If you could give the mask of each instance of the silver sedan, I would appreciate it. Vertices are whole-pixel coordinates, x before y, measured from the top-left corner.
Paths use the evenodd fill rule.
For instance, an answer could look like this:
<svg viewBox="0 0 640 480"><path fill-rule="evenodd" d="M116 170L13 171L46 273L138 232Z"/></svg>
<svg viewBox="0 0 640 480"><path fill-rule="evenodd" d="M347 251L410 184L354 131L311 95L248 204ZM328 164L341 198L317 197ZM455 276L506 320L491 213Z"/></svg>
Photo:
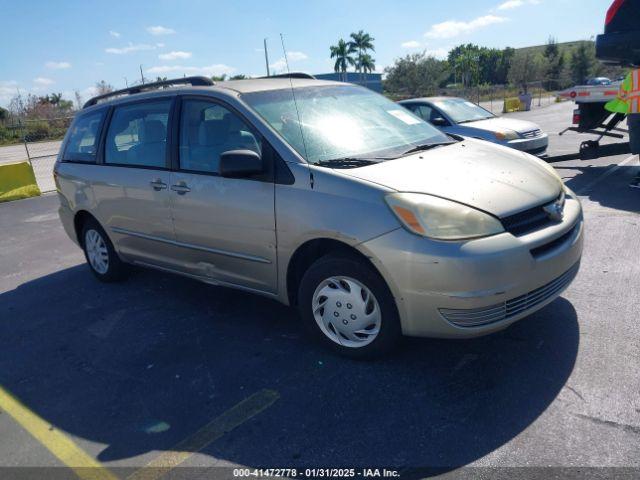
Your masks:
<svg viewBox="0 0 640 480"><path fill-rule="evenodd" d="M399 103L423 119L447 133L455 134L465 137L477 138L499 144L541 157L545 157L548 145L548 135L542 131L537 124L530 122L511 118L499 117L487 110L465 99L452 97L430 97L405 100Z"/></svg>

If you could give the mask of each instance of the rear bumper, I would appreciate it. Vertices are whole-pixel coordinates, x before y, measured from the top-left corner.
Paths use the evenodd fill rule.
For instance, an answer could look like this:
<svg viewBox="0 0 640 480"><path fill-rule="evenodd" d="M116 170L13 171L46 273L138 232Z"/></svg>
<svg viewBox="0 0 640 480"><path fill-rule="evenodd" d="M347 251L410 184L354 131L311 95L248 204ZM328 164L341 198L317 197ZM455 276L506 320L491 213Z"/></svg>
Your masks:
<svg viewBox="0 0 640 480"><path fill-rule="evenodd" d="M596 36L596 57L604 63L615 65L630 66L640 66L640 30L628 30L630 31L608 33Z"/></svg>
<svg viewBox="0 0 640 480"><path fill-rule="evenodd" d="M414 235L401 228L365 243L360 246L382 273L394 294L400 315L403 333L407 335L449 338L463 338L483 335L505 328L514 322L527 316L551 302L570 284L578 270L583 248L583 223L581 207L576 199L567 199L564 220L541 230L517 237L507 233L465 242L437 242Z"/></svg>

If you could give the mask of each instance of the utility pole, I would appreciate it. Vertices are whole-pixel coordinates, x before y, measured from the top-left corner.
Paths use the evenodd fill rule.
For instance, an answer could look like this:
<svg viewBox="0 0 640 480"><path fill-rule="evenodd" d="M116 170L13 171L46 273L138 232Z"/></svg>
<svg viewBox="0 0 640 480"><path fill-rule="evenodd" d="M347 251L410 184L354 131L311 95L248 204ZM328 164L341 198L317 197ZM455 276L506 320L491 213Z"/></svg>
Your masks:
<svg viewBox="0 0 640 480"><path fill-rule="evenodd" d="M142 84L144 84L145 83L143 73L142 66L140 63L140 71Z"/></svg>
<svg viewBox="0 0 640 480"><path fill-rule="evenodd" d="M265 58L267 77L269 77L270 76L269 63L267 45L267 38L264 38L264 48Z"/></svg>
<svg viewBox="0 0 640 480"><path fill-rule="evenodd" d="M128 82L127 77L123 77L125 81L126 88L128 88Z"/></svg>

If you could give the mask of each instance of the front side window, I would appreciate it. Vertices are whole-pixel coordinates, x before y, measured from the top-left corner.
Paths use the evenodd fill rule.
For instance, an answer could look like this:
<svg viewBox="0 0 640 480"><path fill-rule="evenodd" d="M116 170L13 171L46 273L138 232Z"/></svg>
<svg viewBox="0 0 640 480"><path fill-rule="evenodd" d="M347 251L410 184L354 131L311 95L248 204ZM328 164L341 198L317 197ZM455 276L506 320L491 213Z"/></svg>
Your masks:
<svg viewBox="0 0 640 480"><path fill-rule="evenodd" d="M109 164L142 166L162 168L166 166L167 130L171 99L158 101L141 103L116 107L114 111L108 131L105 144L105 163Z"/></svg>
<svg viewBox="0 0 640 480"><path fill-rule="evenodd" d="M450 99L433 101L433 105L445 113L457 124L487 119L496 117L495 115L487 110L469 101L459 98L452 98Z"/></svg>
<svg viewBox="0 0 640 480"><path fill-rule="evenodd" d="M69 161L89 163L95 163L100 133L100 127L104 118L105 110L85 115L76 120L73 125L69 134L69 139L65 151L64 160Z"/></svg>
<svg viewBox="0 0 640 480"><path fill-rule="evenodd" d="M225 152L235 150L249 150L261 154L261 143L258 136L254 133L247 123L236 114L223 106L206 100L195 100L185 99L182 105L182 116L180 126L180 143L179 152L180 168L184 170L209 173L219 173L220 156Z"/></svg>
<svg viewBox="0 0 640 480"><path fill-rule="evenodd" d="M291 89L254 92L243 94L242 98L304 158L311 163L350 157L392 158L412 147L425 144L450 142L445 135L403 107L365 88L350 85L330 86L295 88L295 98Z"/></svg>

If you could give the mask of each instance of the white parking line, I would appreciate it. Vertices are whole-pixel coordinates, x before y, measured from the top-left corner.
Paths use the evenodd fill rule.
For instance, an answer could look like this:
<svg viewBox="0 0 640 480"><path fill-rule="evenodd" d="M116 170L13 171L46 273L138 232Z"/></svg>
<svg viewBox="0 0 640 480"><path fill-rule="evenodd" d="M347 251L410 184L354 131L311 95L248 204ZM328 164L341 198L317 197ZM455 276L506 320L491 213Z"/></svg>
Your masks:
<svg viewBox="0 0 640 480"><path fill-rule="evenodd" d="M596 185L614 173L619 169L632 161L636 158L636 155L632 155L618 164L608 169L599 176L589 183L575 192L579 195L583 195Z"/></svg>

